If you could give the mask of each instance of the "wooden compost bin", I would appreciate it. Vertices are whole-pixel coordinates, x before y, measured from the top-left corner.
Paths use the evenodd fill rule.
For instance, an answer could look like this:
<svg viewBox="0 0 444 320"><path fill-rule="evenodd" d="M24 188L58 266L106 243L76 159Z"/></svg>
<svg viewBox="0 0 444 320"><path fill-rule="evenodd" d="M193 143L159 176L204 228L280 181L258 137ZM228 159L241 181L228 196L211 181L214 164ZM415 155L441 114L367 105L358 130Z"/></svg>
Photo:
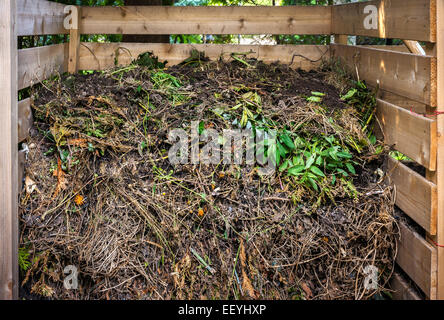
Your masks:
<svg viewBox="0 0 444 320"><path fill-rule="evenodd" d="M24 153L18 151L18 144L27 139L32 120L29 98L18 102L17 91L42 81L57 72L84 70L102 70L113 67L116 60L120 66L128 64L141 53L149 51L172 64L178 63L188 57L192 48L205 52L212 60L231 52L250 52L253 57L269 62L291 63L292 67L308 70L317 67L323 58L337 57L371 86L379 85L377 117L382 127L385 141L426 169L426 178L395 160L389 160L390 182L395 185L396 205L423 229L424 237L402 224L397 263L404 272L393 276L394 299L418 299L418 295L410 288L409 283L415 283L427 299L444 299L444 114L444 49L444 0L380 0L331 6L240 7L79 7L78 29L65 30L63 23L66 16L64 5L43 0L1 0L0 5L0 182L2 189L0 196L0 299L13 299L18 297L18 195L22 187ZM330 45L257 45L98 43L80 43L80 34L296 34L335 35L335 43ZM20 36L70 34L70 43L17 50L17 37ZM413 53L405 46L347 46L347 35L403 39ZM368 4L377 7L377 29L366 29L363 23L368 14L365 8ZM416 41L426 42L427 56L415 51Z"/></svg>

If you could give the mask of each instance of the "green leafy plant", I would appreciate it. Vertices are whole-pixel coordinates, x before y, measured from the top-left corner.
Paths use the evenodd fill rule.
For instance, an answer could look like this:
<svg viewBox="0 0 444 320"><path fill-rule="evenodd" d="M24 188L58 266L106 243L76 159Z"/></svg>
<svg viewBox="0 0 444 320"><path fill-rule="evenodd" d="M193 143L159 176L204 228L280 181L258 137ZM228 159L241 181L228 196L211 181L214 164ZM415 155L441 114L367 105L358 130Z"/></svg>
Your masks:
<svg viewBox="0 0 444 320"><path fill-rule="evenodd" d="M25 273L32 265L32 263L29 258L30 257L30 253L28 248L26 247L21 247L23 248L19 248L18 255L18 262L20 270L24 271Z"/></svg>
<svg viewBox="0 0 444 320"><path fill-rule="evenodd" d="M249 120L254 121L260 115L262 111L261 106L261 99L259 95L255 92L251 91L248 91L242 95L240 99L238 99L237 104L230 110L236 110L242 107L242 114L241 119L239 123L242 128L246 127L249 121Z"/></svg>
<svg viewBox="0 0 444 320"><path fill-rule="evenodd" d="M280 172L296 183L318 192L327 186L344 186L353 193L353 177L356 173L357 162L353 160L353 155L348 146L340 139L333 135L327 136L320 134L308 135L298 126L291 131L287 128L280 128L273 120L263 117L261 110L261 100L259 95L251 90L242 94L236 105L229 110L241 115L241 121L234 120L232 124L237 124L242 128L252 128L255 135L257 130L263 131L266 136L264 144L257 152L264 154L266 158L273 162ZM312 92L308 100L312 102L321 103L326 94L319 92ZM272 132L276 134L275 140L271 140ZM247 88L236 88L241 92Z"/></svg>
<svg viewBox="0 0 444 320"><path fill-rule="evenodd" d="M187 100L187 97L180 92L179 93L179 88L181 88L182 84L180 80L172 75L162 71L163 70L158 70L151 74L151 81L153 82L154 88L158 90L163 91L167 94L173 105L179 105L183 103Z"/></svg>
<svg viewBox="0 0 444 320"><path fill-rule="evenodd" d="M133 61L133 64L146 67L150 69L161 69L165 68L166 62L161 62L159 61L157 56L156 56L151 52L146 52L141 54L140 54L137 59ZM117 56L119 55L116 55L116 59L118 59Z"/></svg>
<svg viewBox="0 0 444 320"><path fill-rule="evenodd" d="M306 139L291 133L284 129L277 137L276 162L279 166L279 172L287 172L288 176L297 178L297 183L306 185L312 187L315 191L319 190L318 185L329 176L331 180L331 184L335 184L338 178L345 178L349 179L351 175L356 175L355 165L359 164L352 160L353 156L334 136L324 137L314 137ZM296 136L292 141L290 135Z"/></svg>
<svg viewBox="0 0 444 320"><path fill-rule="evenodd" d="M393 158L399 161L412 161L412 159L411 159L405 155L400 152L395 150L396 151L390 151L389 155Z"/></svg>
<svg viewBox="0 0 444 320"><path fill-rule="evenodd" d="M326 95L324 93L318 92L311 92L311 96L310 96L305 99L309 102L317 103L321 103L322 102L322 98Z"/></svg>
<svg viewBox="0 0 444 320"><path fill-rule="evenodd" d="M360 116L363 131L367 131L372 132L372 128L369 129L368 127L372 120L375 112L376 104L376 92L371 92L367 87L364 82L360 81L353 81L354 87L348 90L348 91L345 95L341 96L341 100L345 101L348 105L353 106Z"/></svg>

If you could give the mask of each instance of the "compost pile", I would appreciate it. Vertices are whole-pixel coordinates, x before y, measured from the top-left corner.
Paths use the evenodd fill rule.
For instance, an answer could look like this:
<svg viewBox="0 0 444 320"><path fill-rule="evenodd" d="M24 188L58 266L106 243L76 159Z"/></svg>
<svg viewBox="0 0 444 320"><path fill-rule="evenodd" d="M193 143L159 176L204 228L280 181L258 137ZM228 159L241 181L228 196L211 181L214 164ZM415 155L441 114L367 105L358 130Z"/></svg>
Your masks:
<svg viewBox="0 0 444 320"><path fill-rule="evenodd" d="M47 81L34 92L33 108L35 125L29 138L24 190L21 195L21 226L20 263L23 285L36 295L54 299L366 299L384 291L393 268L398 230L393 214L392 190L384 185L381 165L388 151L373 136L374 97L363 83L350 81L332 70L332 63L318 71L304 72L279 64L268 65L240 54L215 62L206 61L202 54L193 52L192 56L180 65L165 69L151 54L144 54L132 65L103 72L72 76L66 75ZM222 133L222 129L257 128L277 131L277 145L268 146L266 154L279 164L272 174L259 174L258 165L214 164L171 164L167 156L173 142L168 140L169 130L181 128L189 132L192 121L198 121L200 134L211 128ZM76 266L79 279L78 290L65 290L63 269L70 265ZM378 286L371 286L372 270L371 265L378 269Z"/></svg>

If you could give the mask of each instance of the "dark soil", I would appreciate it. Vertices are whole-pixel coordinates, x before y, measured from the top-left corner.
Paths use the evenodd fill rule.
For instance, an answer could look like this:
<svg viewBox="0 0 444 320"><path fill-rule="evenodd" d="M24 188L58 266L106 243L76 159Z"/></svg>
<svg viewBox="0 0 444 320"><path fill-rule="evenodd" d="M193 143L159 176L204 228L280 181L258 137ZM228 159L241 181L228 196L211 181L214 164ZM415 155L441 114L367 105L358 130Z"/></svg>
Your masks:
<svg viewBox="0 0 444 320"><path fill-rule="evenodd" d="M425 177L426 173L426 168L413 161L402 161L403 165L404 164L411 169L420 175L424 177Z"/></svg>

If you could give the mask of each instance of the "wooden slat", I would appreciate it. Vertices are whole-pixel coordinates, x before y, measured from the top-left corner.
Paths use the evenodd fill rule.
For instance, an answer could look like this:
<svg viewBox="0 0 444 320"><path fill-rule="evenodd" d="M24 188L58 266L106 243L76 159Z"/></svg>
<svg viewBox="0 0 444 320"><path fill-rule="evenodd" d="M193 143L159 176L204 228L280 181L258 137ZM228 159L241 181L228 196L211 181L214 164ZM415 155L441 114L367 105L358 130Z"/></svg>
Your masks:
<svg viewBox="0 0 444 320"><path fill-rule="evenodd" d="M356 76L356 68L359 74L360 79L366 80L369 84L375 86L379 83L380 88L431 106L436 107L437 100L436 83L432 80L436 78L436 58L429 56L423 56L411 54L377 49L367 48L359 46L350 46L335 44L331 44L332 55L341 59L342 62L346 64Z"/></svg>
<svg viewBox="0 0 444 320"><path fill-rule="evenodd" d="M399 222L401 236L398 245L398 253L396 258L396 262L430 299L436 299L436 280L437 268L436 270L437 254L436 249L417 233L404 224L404 222Z"/></svg>
<svg viewBox="0 0 444 320"><path fill-rule="evenodd" d="M162 60L168 60L168 66L177 64L189 57L192 49L205 52L208 57L213 60L218 59L222 56L228 59L231 52L251 52L248 57L254 57L269 63L277 61L284 63L289 63L293 60L292 67L307 70L313 69L320 64L323 57L328 58L329 55L328 46L302 45L265 45L261 46L253 45L228 45L206 44L151 44L129 43L82 43L80 50L80 70L103 70L111 68L115 66L116 55L118 55L118 66L127 65L140 54L148 51L152 52Z"/></svg>
<svg viewBox="0 0 444 320"><path fill-rule="evenodd" d="M438 288L437 299L444 300L444 115L438 116L438 165L436 174L438 190L438 219L437 217L438 232L435 241L441 245L438 249ZM437 84L438 90L438 112L444 112L444 0L437 0L437 38L439 40L436 46L438 62Z"/></svg>
<svg viewBox="0 0 444 320"><path fill-rule="evenodd" d="M415 291L412 287L402 275L397 272L395 272L392 276L390 283L391 288L394 292L393 291L392 296L393 300L422 300L418 293L416 292Z"/></svg>
<svg viewBox="0 0 444 320"><path fill-rule="evenodd" d="M18 103L18 142L22 142L22 141L27 139L29 135L29 130L31 127L33 123L33 118L31 108L31 100L32 99L29 98L22 100Z"/></svg>
<svg viewBox="0 0 444 320"><path fill-rule="evenodd" d="M17 26L18 28L18 36L39 35L44 35L67 34L68 32L63 25L63 21L65 17L64 9L65 5L58 3L42 0L17 0L17 18L19 22Z"/></svg>
<svg viewBox="0 0 444 320"><path fill-rule="evenodd" d="M426 114L428 110L434 109L425 104L405 97L396 94L382 89L378 89L377 98L386 101L404 109L408 110L421 115ZM375 89L374 87L371 89Z"/></svg>
<svg viewBox="0 0 444 320"><path fill-rule="evenodd" d="M388 163L387 173L390 183L396 186L395 202L397 206L428 232L431 234L436 234L437 200L437 188L435 184L429 181L405 165L395 160L390 157Z"/></svg>
<svg viewBox="0 0 444 320"><path fill-rule="evenodd" d="M11 299L18 299L18 293L18 196L17 189L18 174L17 165L18 161L17 114L17 55L16 12L16 0L1 0L0 5L0 126L0 183L2 187L0 194L0 300Z"/></svg>
<svg viewBox="0 0 444 320"><path fill-rule="evenodd" d="M377 102L377 115L379 122L382 126L386 145L394 145L394 148L425 167L432 171L436 170L437 137L436 136L436 121L422 116L417 115L408 110L402 108L388 102L378 99Z"/></svg>
<svg viewBox="0 0 444 320"><path fill-rule="evenodd" d="M391 51L403 52L408 53L410 52L406 45L402 44L403 45L364 45L361 47L366 47L370 48L386 50ZM423 50L425 50L426 54L427 55L431 56L435 56L435 54L434 49L427 46L422 46Z"/></svg>
<svg viewBox="0 0 444 320"><path fill-rule="evenodd" d="M68 72L72 74L78 72L79 62L80 40L80 34L81 36L80 30L78 26L79 24L79 16L81 13L81 9L77 6L77 15L73 17L73 26L70 30L69 52L68 67Z"/></svg>
<svg viewBox="0 0 444 320"><path fill-rule="evenodd" d="M436 22L435 15L436 9L435 0L377 0L351 4L337 5L332 7L332 33L337 34L343 34L385 38L396 38L412 40L436 42ZM364 8L369 5L376 6L378 10L377 15L377 29L366 29L364 25L364 20L369 14L364 14Z"/></svg>
<svg viewBox="0 0 444 320"><path fill-rule="evenodd" d="M68 44L59 44L47 46L18 50L19 69L18 67L18 88L21 89L25 88L42 81L48 78L58 72L62 73L67 71L68 49Z"/></svg>
<svg viewBox="0 0 444 320"><path fill-rule="evenodd" d="M83 34L330 34L331 28L331 8L327 6L302 6L268 7L252 6L240 7L236 6L228 7L185 7L151 6L147 7L141 6L128 6L126 7L84 7L82 11L81 28Z"/></svg>

